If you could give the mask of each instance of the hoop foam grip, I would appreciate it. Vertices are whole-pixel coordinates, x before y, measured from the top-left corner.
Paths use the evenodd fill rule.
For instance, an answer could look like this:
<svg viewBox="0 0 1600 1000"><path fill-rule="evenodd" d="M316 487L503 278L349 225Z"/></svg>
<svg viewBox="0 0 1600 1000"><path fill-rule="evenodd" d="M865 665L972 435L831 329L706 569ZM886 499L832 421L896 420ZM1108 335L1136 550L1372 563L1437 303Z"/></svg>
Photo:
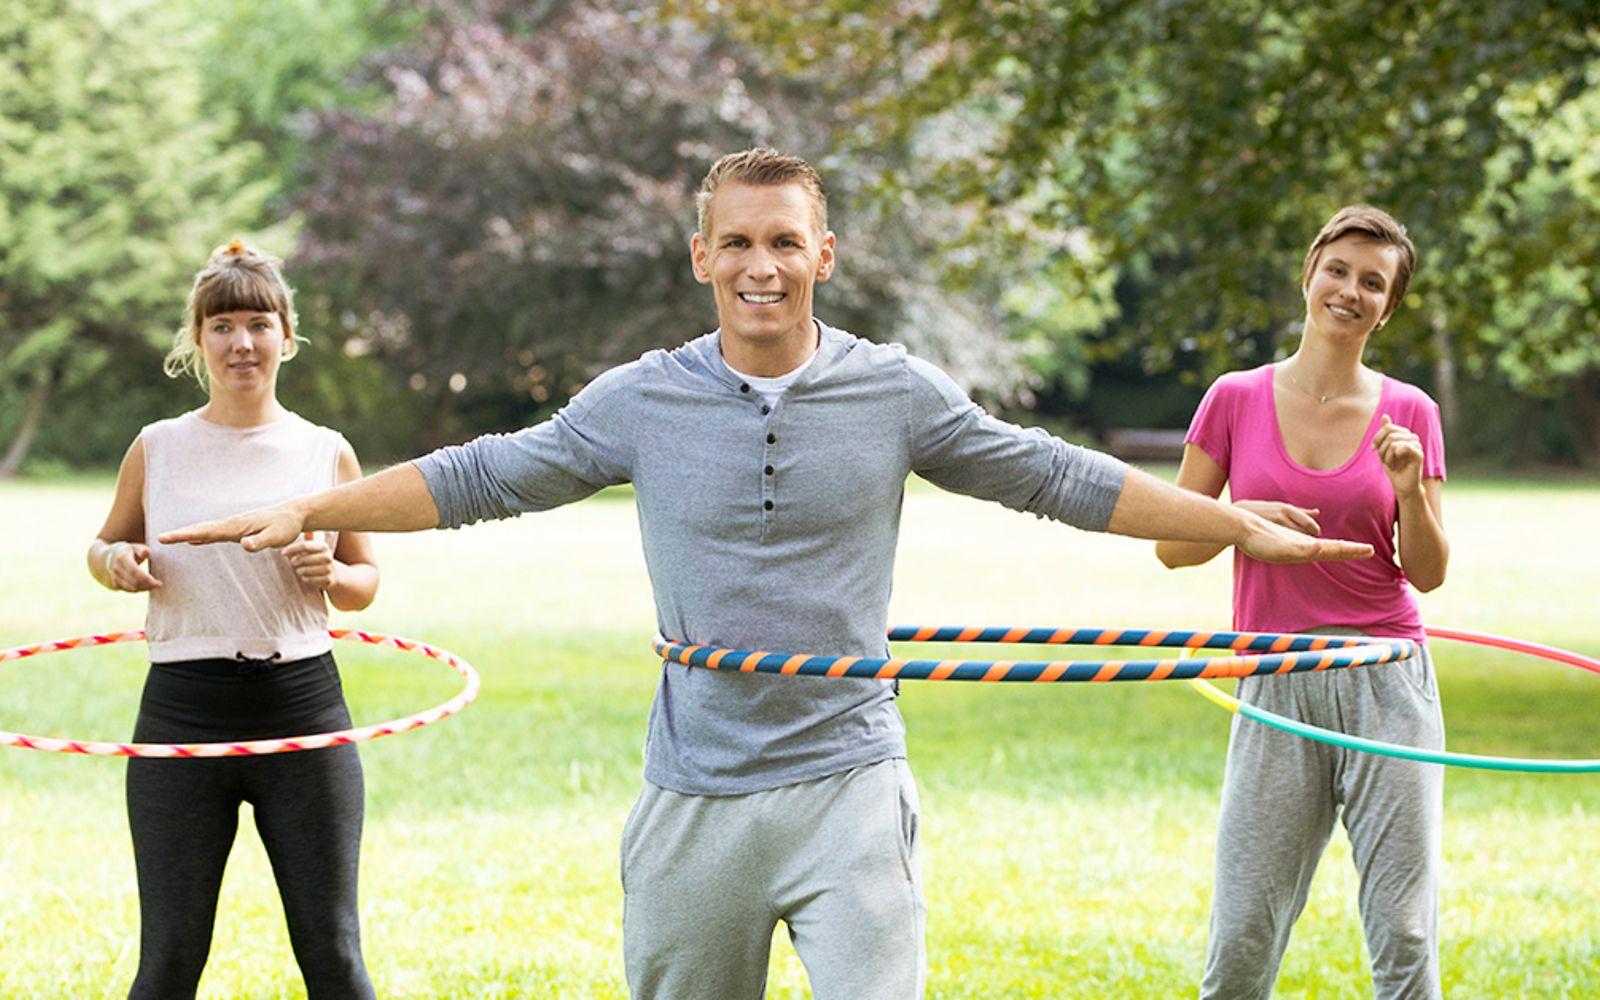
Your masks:
<svg viewBox="0 0 1600 1000"><path fill-rule="evenodd" d="M463 687L454 697L438 706L400 719L331 732L252 741L177 744L129 743L36 736L0 730L0 745L55 752L118 757L172 758L208 758L259 755L308 750L368 741L429 725L463 710L478 694L481 681L469 662L446 650L415 640L350 629L331 629L328 634L334 639L394 649L436 660L452 668L463 680ZM128 630L10 648L0 650L0 663L88 647L143 641L145 637L143 630Z"/></svg>
<svg viewBox="0 0 1600 1000"><path fill-rule="evenodd" d="M947 626L897 626L887 634L894 641L1020 643L1050 645L1109 645L1230 649L1240 655L1203 660L1188 659L1068 661L913 659L839 656L747 650L680 643L657 636L652 646L663 659L692 667L814 677L1030 683L1144 681L1253 676L1379 665L1406 659L1416 652L1411 640L1360 637L1138 629Z"/></svg>

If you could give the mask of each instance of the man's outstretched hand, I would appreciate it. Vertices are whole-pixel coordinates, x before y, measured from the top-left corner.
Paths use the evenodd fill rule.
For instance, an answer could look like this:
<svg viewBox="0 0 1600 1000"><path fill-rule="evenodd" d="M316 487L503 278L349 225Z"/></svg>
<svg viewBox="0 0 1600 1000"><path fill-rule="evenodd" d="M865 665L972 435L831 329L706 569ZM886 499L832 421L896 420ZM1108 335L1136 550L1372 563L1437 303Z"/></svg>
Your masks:
<svg viewBox="0 0 1600 1000"><path fill-rule="evenodd" d="M1128 470L1107 529L1127 536L1155 539L1169 551L1160 558L1170 567L1205 563L1229 544L1258 561L1270 563L1299 563L1319 561L1347 561L1371 558L1375 550L1369 544L1317 537L1321 528L1315 517L1317 511L1281 503L1220 503L1210 495L1175 487L1136 469ZM1214 486L1220 491L1224 482L1220 478Z"/></svg>
<svg viewBox="0 0 1600 1000"><path fill-rule="evenodd" d="M1349 561L1371 558L1375 551L1370 544L1334 539L1324 539L1278 524L1252 513L1254 523L1237 546L1241 552L1261 562L1274 563Z"/></svg>
<svg viewBox="0 0 1600 1000"><path fill-rule="evenodd" d="M305 516L295 504L282 504L277 506L258 509L225 519L200 523L163 533L158 538L164 544L208 544L220 542L239 542L247 551L256 552L268 548L283 548L301 537Z"/></svg>

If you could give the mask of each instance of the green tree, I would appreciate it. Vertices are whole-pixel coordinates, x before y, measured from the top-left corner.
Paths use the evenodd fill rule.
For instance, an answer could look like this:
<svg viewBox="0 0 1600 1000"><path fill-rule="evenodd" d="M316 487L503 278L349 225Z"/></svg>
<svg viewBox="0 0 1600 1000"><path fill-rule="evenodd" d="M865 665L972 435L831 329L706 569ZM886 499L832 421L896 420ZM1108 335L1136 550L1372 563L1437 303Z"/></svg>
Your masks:
<svg viewBox="0 0 1600 1000"><path fill-rule="evenodd" d="M1026 241L1040 232L1077 233L1118 276L1125 310L1098 345L1105 355L1136 350L1151 369L1183 362L1213 370L1261 361L1297 327L1299 257L1311 234L1338 204L1359 200L1380 204L1409 224L1424 255L1413 301L1374 345L1387 360L1459 352L1471 365L1497 366L1518 315L1491 316L1468 279L1483 244L1468 237L1491 189L1512 190L1540 170L1528 123L1551 118L1591 87L1600 34L1591 0L1555 0L1518 4L1431 4L1354 0L1336 5L1258 0L972 0L938 4L841 0L803 7L762 0L728 6L708 1L684 4L708 23L728 24L787 66L844 77L860 126L852 133L858 147L916 140L938 152L884 184L972 207L982 229L1008 228ZM1593 346L1593 326L1558 323L1552 350L1583 355ZM1592 257L1561 280L1591 288L1600 283ZM1081 291L1103 278L1087 267L1064 271Z"/></svg>
<svg viewBox="0 0 1600 1000"><path fill-rule="evenodd" d="M161 348L178 322L188 279L219 234L255 216L274 184L261 178L259 156L249 144L221 144L226 125L199 117L200 80L188 62L182 25L156 5L85 0L5 0L0 5L0 397L0 427L9 427L0 478L18 470L54 393L131 364L159 364Z"/></svg>
<svg viewBox="0 0 1600 1000"><path fill-rule="evenodd" d="M1524 395L1539 400L1571 386L1570 431L1582 457L1600 458L1600 61L1590 65L1588 89L1553 114L1542 114L1539 101L1515 95L1505 103L1507 118L1520 125L1517 151L1503 151L1489 163L1489 180L1479 204L1462 225L1468 241L1458 281L1482 306L1476 325L1484 347L1469 360L1473 374L1499 378ZM1532 420L1519 422L1525 433L1532 432Z"/></svg>
<svg viewBox="0 0 1600 1000"><path fill-rule="evenodd" d="M387 0L183 0L180 11L194 38L195 59L202 78L200 111L205 118L228 122L228 142L249 141L261 149L266 164L277 172L286 191L291 185L304 152L304 138L316 114L336 108L368 108L381 101L385 91L361 67L413 39L423 19L419 5Z"/></svg>
<svg viewBox="0 0 1600 1000"><path fill-rule="evenodd" d="M903 338L955 369L967 382L999 395L1025 390L1019 347L1000 338L995 311L969 308L939 285L921 258L947 209L905 206L895 214L852 211L865 178L859 165L829 157L829 144L844 126L832 101L810 82L765 75L746 47L630 0L578 0L532 5L484 0L474 4L437 3L414 45L391 51L367 67L389 89L390 99L372 110L336 109L317 116L296 204L306 221L299 269L317 275L328 301L346 317L347 350L376 357L427 402L426 444L436 444L469 429L513 425L558 404L597 372L657 346L671 346L715 323L709 296L693 282L687 255L697 182L716 155L759 143L783 146L819 161L831 186L842 261L839 277L824 289L820 308L829 320L876 339Z"/></svg>

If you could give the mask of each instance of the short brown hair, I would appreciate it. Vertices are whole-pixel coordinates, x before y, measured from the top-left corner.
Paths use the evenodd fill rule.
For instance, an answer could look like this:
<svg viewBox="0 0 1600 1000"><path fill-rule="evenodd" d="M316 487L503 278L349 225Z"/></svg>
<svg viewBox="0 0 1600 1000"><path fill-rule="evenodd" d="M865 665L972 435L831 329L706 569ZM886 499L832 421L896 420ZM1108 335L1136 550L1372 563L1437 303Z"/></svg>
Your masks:
<svg viewBox="0 0 1600 1000"><path fill-rule="evenodd" d="M768 147L756 147L739 152L725 155L713 164L696 192L697 226L701 235L708 235L711 200L718 186L724 183L739 183L761 186L771 186L793 183L800 183L811 199L815 224L820 232L827 229L827 196L820 176L812 166L801 158L783 153Z"/></svg>
<svg viewBox="0 0 1600 1000"><path fill-rule="evenodd" d="M1358 204L1343 207L1323 226L1307 252L1303 266L1302 287L1307 287L1320 258L1321 250L1332 242L1351 234L1362 235L1377 243L1397 247L1398 261L1394 282L1388 293L1384 319L1393 314L1403 300L1414 272L1416 263L1416 250L1404 226L1386 212L1371 206Z"/></svg>
<svg viewBox="0 0 1600 1000"><path fill-rule="evenodd" d="M297 318L293 306L293 294L282 275L280 259L236 240L213 251L206 265L196 276L187 301L184 322L176 332L173 344L164 361L164 371L173 378L191 372L205 388L208 375L203 357L198 348L202 325L209 316L238 311L277 313L285 331L284 358L294 357L300 342L295 333Z"/></svg>

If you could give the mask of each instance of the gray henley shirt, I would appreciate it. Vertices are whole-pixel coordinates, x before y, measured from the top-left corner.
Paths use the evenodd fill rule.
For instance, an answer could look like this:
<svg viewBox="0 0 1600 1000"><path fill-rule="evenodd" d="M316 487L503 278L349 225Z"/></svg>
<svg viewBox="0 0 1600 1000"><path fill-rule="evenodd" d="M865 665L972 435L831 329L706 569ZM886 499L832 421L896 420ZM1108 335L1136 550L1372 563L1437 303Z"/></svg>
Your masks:
<svg viewBox="0 0 1600 1000"><path fill-rule="evenodd" d="M888 656L887 614L905 478L912 471L941 487L1092 530L1105 530L1127 471L1118 460L994 418L971 401L946 374L895 345L877 345L821 323L818 356L774 404L762 400L722 361L717 331L670 350L654 350L597 378L552 418L533 427L439 450L417 460L445 528L543 510L582 499L609 485L633 483L644 551L662 635L688 643L831 655ZM734 795L780 787L905 755L905 730L891 682L728 673L664 662L645 744L645 780L686 795Z"/></svg>

